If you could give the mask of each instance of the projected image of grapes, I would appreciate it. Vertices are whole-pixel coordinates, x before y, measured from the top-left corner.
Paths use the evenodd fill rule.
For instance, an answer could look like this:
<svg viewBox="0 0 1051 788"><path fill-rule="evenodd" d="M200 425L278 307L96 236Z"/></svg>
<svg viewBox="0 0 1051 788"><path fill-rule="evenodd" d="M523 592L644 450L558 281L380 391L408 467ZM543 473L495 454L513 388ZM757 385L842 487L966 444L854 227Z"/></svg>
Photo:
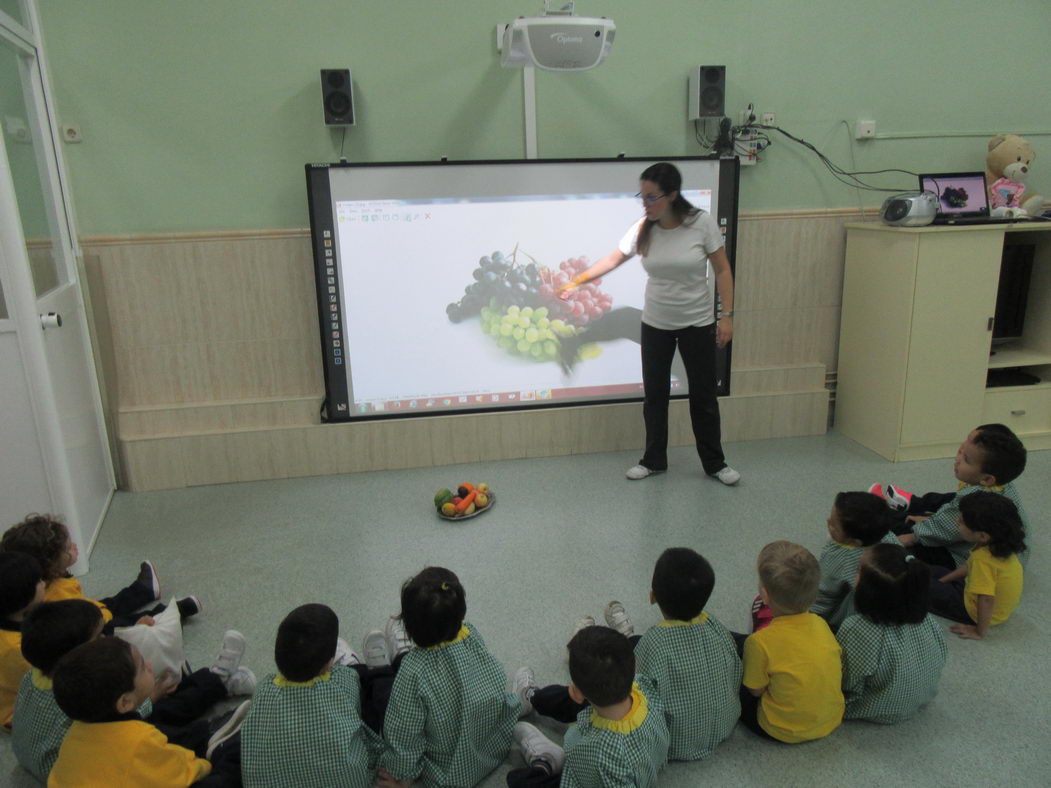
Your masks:
<svg viewBox="0 0 1051 788"><path fill-rule="evenodd" d="M565 300L557 295L557 290L590 265L584 257L570 258L561 262L557 272L539 263L517 247L508 255L498 251L482 257L473 272L474 282L466 286L464 296L457 302L448 304L446 311L450 322L457 323L479 316L481 329L506 351L525 360L574 362L597 357L602 349L592 343L569 342L612 308L612 296L599 290L600 279L573 289Z"/></svg>

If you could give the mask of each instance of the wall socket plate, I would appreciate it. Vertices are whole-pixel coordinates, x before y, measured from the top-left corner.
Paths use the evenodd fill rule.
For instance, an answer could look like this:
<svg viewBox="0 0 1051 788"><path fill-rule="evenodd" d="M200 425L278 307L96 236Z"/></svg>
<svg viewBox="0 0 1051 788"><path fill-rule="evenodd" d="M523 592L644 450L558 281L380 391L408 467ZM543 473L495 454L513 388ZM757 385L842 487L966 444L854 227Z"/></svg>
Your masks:
<svg viewBox="0 0 1051 788"><path fill-rule="evenodd" d="M83 141L79 125L71 124L62 124L60 128L62 139L67 143L79 143Z"/></svg>
<svg viewBox="0 0 1051 788"><path fill-rule="evenodd" d="M774 125L776 122L776 117L775 113L771 112L764 112L761 117L761 123L764 125Z"/></svg>
<svg viewBox="0 0 1051 788"><path fill-rule="evenodd" d="M14 116L5 116L3 120L3 125L4 129L16 143L30 143L32 140L25 119Z"/></svg>
<svg viewBox="0 0 1051 788"><path fill-rule="evenodd" d="M872 120L857 120L855 126L855 139L861 140L875 138L876 130L876 121Z"/></svg>

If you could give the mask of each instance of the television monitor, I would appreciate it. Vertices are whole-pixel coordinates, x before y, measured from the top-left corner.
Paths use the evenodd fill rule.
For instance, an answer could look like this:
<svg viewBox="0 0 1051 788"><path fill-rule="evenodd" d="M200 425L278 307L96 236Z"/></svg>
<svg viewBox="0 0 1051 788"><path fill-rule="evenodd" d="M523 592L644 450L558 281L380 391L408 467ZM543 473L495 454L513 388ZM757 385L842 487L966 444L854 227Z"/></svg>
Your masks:
<svg viewBox="0 0 1051 788"><path fill-rule="evenodd" d="M657 159L609 159L347 164L307 164L306 173L325 378L327 421L337 421L546 407L641 400L642 384L638 342L646 276L636 256L567 303L552 295L559 282L614 250L623 235L643 214L637 193L639 174ZM683 195L698 207L711 212L723 232L731 265L735 258L739 164L735 158L670 157L683 174ZM717 352L719 391L729 392L730 347ZM687 395L685 376L677 356L672 379L672 396ZM714 290L714 277L709 265L709 286Z"/></svg>

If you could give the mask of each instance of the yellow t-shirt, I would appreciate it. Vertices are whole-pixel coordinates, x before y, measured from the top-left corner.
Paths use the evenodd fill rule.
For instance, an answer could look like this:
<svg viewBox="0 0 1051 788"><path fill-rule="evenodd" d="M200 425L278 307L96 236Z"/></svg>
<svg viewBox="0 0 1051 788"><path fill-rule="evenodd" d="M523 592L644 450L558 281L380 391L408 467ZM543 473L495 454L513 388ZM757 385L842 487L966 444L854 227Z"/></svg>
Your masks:
<svg viewBox="0 0 1051 788"><path fill-rule="evenodd" d="M136 720L125 720L116 722L88 723L73 721L63 741L58 757L48 779L48 788L60 788L78 786L105 786L109 788L137 788L143 786L155 788L186 788L211 772L211 762L196 756L191 750L169 743L167 737L151 724Z"/></svg>
<svg viewBox="0 0 1051 788"><path fill-rule="evenodd" d="M21 651L21 632L4 629L0 629L0 726L9 730L12 722L14 705L20 684L26 672L30 670L30 666L23 657Z"/></svg>
<svg viewBox="0 0 1051 788"><path fill-rule="evenodd" d="M974 621L978 621L977 604L977 595L988 595L994 597L991 625L1000 624L1009 617L1019 602L1023 586L1023 569L1017 554L1013 554L1007 558L998 558L992 555L988 548L984 546L973 549L968 558L964 595L964 602L967 613Z"/></svg>
<svg viewBox="0 0 1051 788"><path fill-rule="evenodd" d="M83 599L94 604L99 607L103 617L104 623L109 623L113 619L113 614L102 602L85 597L81 584L73 577L62 577L51 581L46 585L44 601L50 602L71 599Z"/></svg>
<svg viewBox="0 0 1051 788"><path fill-rule="evenodd" d="M758 721L761 727L774 738L787 743L796 743L820 738L827 735L841 723L844 711L844 697L841 689L842 671L840 647L825 621L811 612L775 617L767 627L749 636L744 644L742 684L751 689L766 689L760 698Z"/></svg>

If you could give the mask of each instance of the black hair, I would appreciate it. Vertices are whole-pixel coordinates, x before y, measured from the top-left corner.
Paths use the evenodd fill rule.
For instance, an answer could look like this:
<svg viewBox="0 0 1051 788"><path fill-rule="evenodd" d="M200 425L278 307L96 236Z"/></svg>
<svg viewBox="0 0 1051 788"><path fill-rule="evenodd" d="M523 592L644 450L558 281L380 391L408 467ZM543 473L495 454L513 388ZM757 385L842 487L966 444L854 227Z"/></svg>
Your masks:
<svg viewBox="0 0 1051 788"><path fill-rule="evenodd" d="M640 176L638 180L652 182L660 188L663 194L677 193L676 199L671 203L671 211L681 220L700 211L681 194L682 178L681 173L675 165L669 162L658 162L645 169ZM637 236L636 247L638 254L644 256L648 253L651 230L656 221L643 220Z"/></svg>
<svg viewBox="0 0 1051 788"><path fill-rule="evenodd" d="M1025 447L1015 434L1008 429L1006 434L998 429L980 428L972 443L981 450L981 467L983 472L994 477L997 485L1006 485L1021 475L1025 468L1027 455Z"/></svg>
<svg viewBox="0 0 1051 788"><path fill-rule="evenodd" d="M62 565L66 547L70 539L68 528L57 516L33 513L28 515L23 521L7 529L0 540L0 552L17 551L31 554L39 563L45 581L50 582L66 574L66 567Z"/></svg>
<svg viewBox="0 0 1051 788"><path fill-rule="evenodd" d="M1016 506L1011 500L1000 494L989 491L977 491L960 497L959 502L960 515L966 527L972 531L986 533L990 539L988 547L993 556L1001 559L1025 550L1024 528Z"/></svg>
<svg viewBox="0 0 1051 788"><path fill-rule="evenodd" d="M1006 425L999 423L982 424L975 428L975 432L996 432L1013 437L1017 437L1015 433Z"/></svg>
<svg viewBox="0 0 1051 788"><path fill-rule="evenodd" d="M886 535L890 528L890 518L886 503L881 497L865 492L839 492L834 501L834 507L837 511L842 528L846 536L858 540L866 547L876 544Z"/></svg>
<svg viewBox="0 0 1051 788"><path fill-rule="evenodd" d="M111 720L117 712L117 704L123 694L134 691L138 665L130 644L116 637L107 637L90 641L76 647L58 661L54 669L53 682L54 698L60 709L71 719L84 722L101 722Z"/></svg>
<svg viewBox="0 0 1051 788"><path fill-rule="evenodd" d="M572 682L592 705L599 706L609 706L622 701L630 695L635 672L635 657L631 642L623 635L608 627L590 626L579 630L569 642L569 670Z"/></svg>
<svg viewBox="0 0 1051 788"><path fill-rule="evenodd" d="M428 567L404 583L401 590L401 618L407 634L419 647L428 647L455 639L459 632L466 614L466 606L464 589L456 575L450 570L440 567Z"/></svg>
<svg viewBox="0 0 1051 788"><path fill-rule="evenodd" d="M0 553L0 618L8 619L26 609L34 601L37 587L42 578L41 567L32 555L21 552L13 551Z"/></svg>
<svg viewBox="0 0 1051 788"><path fill-rule="evenodd" d="M854 605L856 612L875 623L889 626L918 623L927 616L930 585L930 569L925 563L909 556L903 546L887 543L880 543L869 548L866 553L868 559L861 564L858 578L854 591Z"/></svg>
<svg viewBox="0 0 1051 788"><path fill-rule="evenodd" d="M656 601L666 618L683 621L690 621L702 612L713 590L715 578L710 562L691 548L667 548L656 562L651 585Z"/></svg>
<svg viewBox="0 0 1051 788"><path fill-rule="evenodd" d="M339 633L339 619L331 608L322 604L306 604L292 610L279 625L275 646L275 662L282 676L294 682L304 682L317 677L336 652Z"/></svg>
<svg viewBox="0 0 1051 788"><path fill-rule="evenodd" d="M23 658L46 675L51 675L58 660L77 646L90 641L95 635L103 618L99 607L86 599L68 599L52 602L45 602L32 609L23 622L21 630L22 636L21 646Z"/></svg>

